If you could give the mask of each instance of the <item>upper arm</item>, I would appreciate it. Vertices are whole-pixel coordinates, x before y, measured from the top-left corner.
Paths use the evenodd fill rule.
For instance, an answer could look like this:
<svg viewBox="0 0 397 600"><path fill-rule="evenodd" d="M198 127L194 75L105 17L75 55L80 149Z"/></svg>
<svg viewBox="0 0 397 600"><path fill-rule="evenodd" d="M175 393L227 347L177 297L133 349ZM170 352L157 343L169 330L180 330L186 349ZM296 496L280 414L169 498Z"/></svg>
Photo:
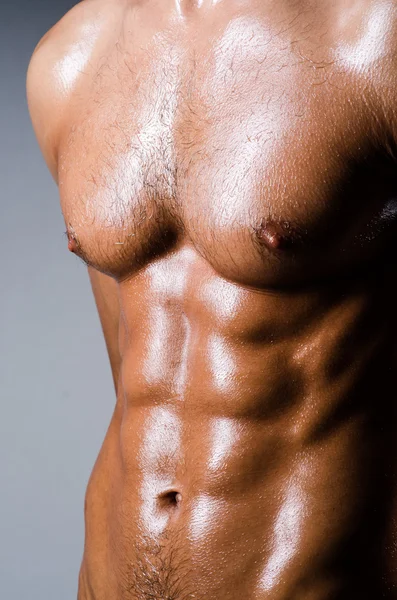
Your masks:
<svg viewBox="0 0 397 600"><path fill-rule="evenodd" d="M43 156L53 177L57 182L58 160L58 153L62 131L68 120L68 115L74 92L73 87L65 85L66 81L63 72L68 69L74 42L77 35L75 24L75 13L79 11L80 5L77 5L49 30L38 43L31 58L27 73L26 87L28 107L34 131Z"/></svg>
<svg viewBox="0 0 397 600"><path fill-rule="evenodd" d="M108 42L109 21L117 19L117 8L113 0L84 0L67 13L41 40L34 51L27 73L27 100L33 126L40 148L50 171L56 181L58 181L58 154L64 136L73 123L73 110L79 110L78 98L82 95L87 84L90 80L90 69L95 69L96 60ZM89 273L110 359L115 386L117 383L120 365L119 342L119 303L116 282L109 277L90 268Z"/></svg>
<svg viewBox="0 0 397 600"><path fill-rule="evenodd" d="M78 110L78 98L90 80L90 70L95 69L95 64L109 41L109 33L112 29L111 21L117 19L117 11L114 3L109 0L84 0L71 9L41 40L34 51L27 71L27 100L33 126L38 142L49 169L53 176L57 181L58 163L58 153L63 133L71 126L73 119L73 110Z"/></svg>
<svg viewBox="0 0 397 600"><path fill-rule="evenodd" d="M119 347L120 309L117 285L115 281L110 277L99 272L95 269L89 267L89 273L93 291L102 327L109 356L113 377L115 388L117 389L121 360Z"/></svg>
<svg viewBox="0 0 397 600"><path fill-rule="evenodd" d="M55 180L57 180L57 152L61 121L62 108L65 108L65 100L61 96L57 88L53 70L54 65L52 44L50 44L51 32L48 32L37 46L30 61L27 76L27 100L33 128L42 153L49 169Z"/></svg>

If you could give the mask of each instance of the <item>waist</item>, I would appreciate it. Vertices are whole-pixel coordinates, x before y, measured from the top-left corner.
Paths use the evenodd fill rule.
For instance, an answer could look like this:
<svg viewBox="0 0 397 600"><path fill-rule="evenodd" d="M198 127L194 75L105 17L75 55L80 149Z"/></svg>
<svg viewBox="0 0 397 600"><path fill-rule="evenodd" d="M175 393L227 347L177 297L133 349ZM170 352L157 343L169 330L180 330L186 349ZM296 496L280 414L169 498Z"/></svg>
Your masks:
<svg viewBox="0 0 397 600"><path fill-rule="evenodd" d="M301 437L303 413L297 421L280 418L259 420L200 413L195 405L123 406L119 404L87 492L87 520L91 532L100 519L106 522L106 546L112 550L106 554L106 571L116 574L111 585L120 587L111 597L142 599L187 598L222 600L245 597L260 600L312 597L316 599L356 597L353 592L366 579L361 597L378 598L381 594L364 595L379 585L386 567L387 539L392 528L394 495L392 443L383 425L372 420L367 410L348 411L314 437ZM95 543L87 541L87 553L95 553ZM177 582L189 595L176 595ZM98 497L104 512L98 510Z"/></svg>

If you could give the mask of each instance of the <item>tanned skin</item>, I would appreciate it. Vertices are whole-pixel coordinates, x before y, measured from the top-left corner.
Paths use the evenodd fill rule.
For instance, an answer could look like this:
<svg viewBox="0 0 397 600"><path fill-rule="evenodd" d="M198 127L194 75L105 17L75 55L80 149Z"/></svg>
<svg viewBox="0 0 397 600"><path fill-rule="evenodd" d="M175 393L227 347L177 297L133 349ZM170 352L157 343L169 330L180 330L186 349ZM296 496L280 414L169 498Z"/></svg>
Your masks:
<svg viewBox="0 0 397 600"><path fill-rule="evenodd" d="M85 550L80 575L78 600L397 600L397 505L396 284L397 174L395 157L397 76L397 2L393 0L221 0L217 2L184 0L85 0L64 17L44 38L34 53L28 75L28 99L34 127L47 164L58 184L70 249L88 265L112 365L117 393L115 411L87 489Z"/></svg>

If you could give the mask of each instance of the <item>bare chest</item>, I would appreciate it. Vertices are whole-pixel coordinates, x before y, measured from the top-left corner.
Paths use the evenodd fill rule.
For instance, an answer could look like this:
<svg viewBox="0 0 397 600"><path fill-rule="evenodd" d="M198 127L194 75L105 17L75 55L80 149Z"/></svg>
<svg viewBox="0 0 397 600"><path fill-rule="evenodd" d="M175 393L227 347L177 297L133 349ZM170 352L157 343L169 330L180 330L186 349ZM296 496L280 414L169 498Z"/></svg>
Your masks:
<svg viewBox="0 0 397 600"><path fill-rule="evenodd" d="M373 98L333 57L329 43L316 49L294 42L294 35L278 34L258 18L239 16L225 24L220 35L210 29L205 39L198 39L194 45L170 32L162 32L143 48L137 44L114 49L92 74L76 106L60 152L60 186L62 206L68 231L77 251L89 264L116 277L126 277L183 243L192 244L223 276L247 285L262 286L288 283L360 260L383 244L395 219L394 182L383 163L376 120L368 107Z"/></svg>

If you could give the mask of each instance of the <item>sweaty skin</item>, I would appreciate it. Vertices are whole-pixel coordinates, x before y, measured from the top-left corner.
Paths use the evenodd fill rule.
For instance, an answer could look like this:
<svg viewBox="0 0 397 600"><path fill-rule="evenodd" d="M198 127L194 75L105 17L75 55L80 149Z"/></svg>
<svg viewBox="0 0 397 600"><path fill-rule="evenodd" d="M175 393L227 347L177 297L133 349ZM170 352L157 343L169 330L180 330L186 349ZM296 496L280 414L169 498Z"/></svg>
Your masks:
<svg viewBox="0 0 397 600"><path fill-rule="evenodd" d="M70 250L87 263L110 357L117 394L116 408L87 489L86 503L86 540L79 584L78 600L397 600L397 509L396 288L397 172L396 168L397 8L396 0L85 0L68 13L42 40L33 56L28 75L28 97L34 128L49 168L58 183Z"/></svg>

